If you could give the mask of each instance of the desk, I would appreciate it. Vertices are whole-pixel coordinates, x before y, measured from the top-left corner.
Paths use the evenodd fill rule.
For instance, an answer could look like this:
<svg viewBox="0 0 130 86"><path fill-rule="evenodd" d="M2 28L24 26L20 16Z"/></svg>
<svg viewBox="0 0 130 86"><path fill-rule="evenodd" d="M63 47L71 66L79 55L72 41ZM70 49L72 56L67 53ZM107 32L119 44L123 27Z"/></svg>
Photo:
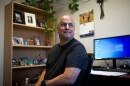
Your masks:
<svg viewBox="0 0 130 86"><path fill-rule="evenodd" d="M117 76L113 76L109 75L111 76L107 75L104 75L100 74L102 75L97 74L97 75L94 73L95 74L91 73L90 76L89 82L89 86L109 86L107 85L111 86L115 86L113 85L118 86L126 86L130 84L130 75L128 74L121 75Z"/></svg>

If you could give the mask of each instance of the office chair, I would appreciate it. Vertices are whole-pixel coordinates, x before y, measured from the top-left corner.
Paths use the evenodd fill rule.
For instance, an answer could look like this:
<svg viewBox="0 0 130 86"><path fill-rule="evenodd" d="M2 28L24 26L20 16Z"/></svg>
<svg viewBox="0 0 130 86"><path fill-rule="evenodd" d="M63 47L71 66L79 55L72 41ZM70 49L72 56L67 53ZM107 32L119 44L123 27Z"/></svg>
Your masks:
<svg viewBox="0 0 130 86"><path fill-rule="evenodd" d="M86 71L86 73L83 80L83 86L88 86L89 84L88 85L89 81L89 78L91 73L91 69L93 64L94 58L92 54L88 54L89 62L88 60L88 65Z"/></svg>

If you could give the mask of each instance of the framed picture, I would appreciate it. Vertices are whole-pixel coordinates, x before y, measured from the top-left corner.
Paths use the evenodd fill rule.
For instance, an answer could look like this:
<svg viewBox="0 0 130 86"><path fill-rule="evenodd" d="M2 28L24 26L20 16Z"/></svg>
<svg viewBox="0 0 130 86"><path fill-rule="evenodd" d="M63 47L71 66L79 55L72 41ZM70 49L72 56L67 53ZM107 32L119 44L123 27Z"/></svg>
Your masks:
<svg viewBox="0 0 130 86"><path fill-rule="evenodd" d="M35 14L25 12L24 15L25 13L25 24L31 26L36 26L36 21Z"/></svg>
<svg viewBox="0 0 130 86"><path fill-rule="evenodd" d="M39 38L35 37L34 39L35 43L35 45L40 45L40 41Z"/></svg>
<svg viewBox="0 0 130 86"><path fill-rule="evenodd" d="M22 13L17 11L14 11L14 13L13 22L18 23L22 23L23 25L24 21L24 17Z"/></svg>
<svg viewBox="0 0 130 86"><path fill-rule="evenodd" d="M46 25L45 21L37 20L37 23L39 27L45 27Z"/></svg>
<svg viewBox="0 0 130 86"><path fill-rule="evenodd" d="M82 37L93 36L94 34L94 23L95 25L94 20L94 14L92 13L94 13L93 9L87 12L85 12L79 15L80 29L79 27L80 37Z"/></svg>
<svg viewBox="0 0 130 86"><path fill-rule="evenodd" d="M23 45L24 43L23 42L23 38L17 37L13 37L13 40L12 41L13 45Z"/></svg>

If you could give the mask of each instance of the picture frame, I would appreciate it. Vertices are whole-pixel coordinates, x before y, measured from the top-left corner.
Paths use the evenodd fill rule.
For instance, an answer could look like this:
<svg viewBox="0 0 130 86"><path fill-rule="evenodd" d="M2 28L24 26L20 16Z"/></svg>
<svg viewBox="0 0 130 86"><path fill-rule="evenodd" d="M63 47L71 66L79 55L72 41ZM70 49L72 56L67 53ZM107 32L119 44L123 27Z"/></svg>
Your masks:
<svg viewBox="0 0 130 86"><path fill-rule="evenodd" d="M38 45L39 47L40 43L39 37L35 37L34 40L35 45Z"/></svg>
<svg viewBox="0 0 130 86"><path fill-rule="evenodd" d="M95 34L94 31L94 23L95 25L94 20L94 13L93 8L92 10L88 10L88 11L83 13L79 15L79 24L80 22L79 30L80 34L79 32L80 36L80 37L84 37L93 36Z"/></svg>
<svg viewBox="0 0 130 86"><path fill-rule="evenodd" d="M23 42L23 38L17 37L13 37L12 42L13 45L23 45L24 43Z"/></svg>
<svg viewBox="0 0 130 86"><path fill-rule="evenodd" d="M24 17L22 13L18 11L14 11L14 16L13 14L14 18L13 16L13 22L18 23L24 24Z"/></svg>
<svg viewBox="0 0 130 86"><path fill-rule="evenodd" d="M38 27L43 27L43 29L46 25L45 21L39 20L37 22Z"/></svg>
<svg viewBox="0 0 130 86"><path fill-rule="evenodd" d="M36 19L35 14L24 12L25 20L25 24L29 26L33 26L36 27Z"/></svg>

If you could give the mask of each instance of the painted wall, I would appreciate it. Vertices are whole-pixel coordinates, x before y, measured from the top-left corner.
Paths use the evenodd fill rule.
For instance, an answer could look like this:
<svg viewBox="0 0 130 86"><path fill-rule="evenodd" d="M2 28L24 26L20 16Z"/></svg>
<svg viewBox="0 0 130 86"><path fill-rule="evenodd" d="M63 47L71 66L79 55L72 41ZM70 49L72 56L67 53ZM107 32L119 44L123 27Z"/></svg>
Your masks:
<svg viewBox="0 0 130 86"><path fill-rule="evenodd" d="M3 86L3 57L4 53L3 55L4 51L4 46L3 48L4 44L4 19L3 15L4 17L4 12L3 7L4 9L3 2L4 1L0 0L0 12L1 10L0 15L0 71L1 69L0 76L0 86Z"/></svg>
<svg viewBox="0 0 130 86"><path fill-rule="evenodd" d="M130 23L130 16L129 18L130 13L130 9L129 11L130 5L130 0L106 0L104 3L104 10L105 16L103 20L100 20L100 9L99 4L96 3L97 0L89 0L88 2L84 2L86 1L84 0L80 2L79 11L76 12L72 14L70 12L68 9L67 5L56 4L55 7L56 11L57 9L57 13L56 15L57 19L63 15L67 14L72 16L73 17L76 24L76 32L75 38L82 42L86 48L88 52L89 53L93 53L93 39L97 38L108 37L122 35L130 34L130 26L129 21ZM79 35L79 14L86 12L89 10L93 10L92 9L94 10L94 18L95 26L94 24L95 30L95 35L90 37L80 38ZM103 61L96 61L95 60L94 65L99 65L106 66L104 59ZM111 60L110 61L106 61L110 64L111 67L112 65ZM59 39L57 34L56 41L59 42ZM66 4L66 2L62 3L61 1L62 4Z"/></svg>
<svg viewBox="0 0 130 86"><path fill-rule="evenodd" d="M84 1L86 0L82 0L85 2L80 2L79 11L74 13L75 14L71 14L67 7L65 0L63 0L65 5L57 4L55 4L55 8L57 11L57 12L56 16L58 20L60 16L67 14L72 16L73 17L76 24L76 32L75 38L82 42L85 46L87 50L89 53L93 53L93 40L94 38L107 37L112 36L123 35L130 34L130 23L129 25L130 19L129 14L130 16L130 9L129 11L130 5L130 0L107 0L104 4L104 8L105 16L103 20L100 20L100 8L98 4L97 5L96 0L90 0L87 2ZM92 9L94 9L95 27L95 35L91 37L80 38L79 35L79 14L82 13L86 12ZM4 9L5 5L9 3L12 0L0 0L0 70L1 68L0 76L0 86L3 86L3 69L4 47L4 13ZM94 65L101 65L106 66L105 62L103 61L96 61L95 60ZM56 42L59 42L58 36L56 33ZM109 62L108 60L108 62L111 66L111 61ZM15 1L20 1L21 0L18 0Z"/></svg>
<svg viewBox="0 0 130 86"><path fill-rule="evenodd" d="M4 29L5 15L5 6L10 3L11 0L0 0L0 71L1 69L0 76L0 86L3 86L3 74L4 72L3 73L4 69L3 70L4 62Z"/></svg>

